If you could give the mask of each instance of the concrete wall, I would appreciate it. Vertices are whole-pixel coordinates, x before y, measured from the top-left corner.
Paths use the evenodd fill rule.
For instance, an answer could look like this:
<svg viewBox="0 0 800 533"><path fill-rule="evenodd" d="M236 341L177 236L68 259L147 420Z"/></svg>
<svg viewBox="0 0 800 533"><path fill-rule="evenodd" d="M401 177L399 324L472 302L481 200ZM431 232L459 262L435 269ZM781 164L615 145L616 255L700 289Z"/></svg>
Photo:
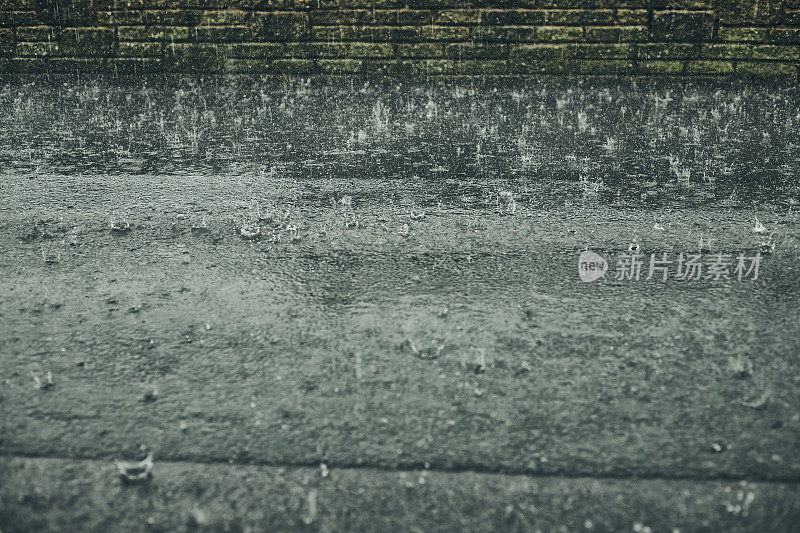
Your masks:
<svg viewBox="0 0 800 533"><path fill-rule="evenodd" d="M692 75L779 77L797 82L800 59L800 0L335 0L0 0L0 72L69 72L77 70L116 72L172 71L240 73L438 75L456 74L485 75L591 74Z"/></svg>

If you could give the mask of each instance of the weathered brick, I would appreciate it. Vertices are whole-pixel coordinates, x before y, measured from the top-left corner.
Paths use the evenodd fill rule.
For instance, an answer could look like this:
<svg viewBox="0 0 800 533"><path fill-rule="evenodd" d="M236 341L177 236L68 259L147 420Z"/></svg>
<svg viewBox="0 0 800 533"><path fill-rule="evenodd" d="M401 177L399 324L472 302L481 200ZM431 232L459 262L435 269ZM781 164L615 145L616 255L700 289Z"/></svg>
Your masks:
<svg viewBox="0 0 800 533"><path fill-rule="evenodd" d="M435 58L444 57L445 53L444 44L440 43L416 43L412 44L406 43L399 43L392 46L394 47L396 56L400 58Z"/></svg>
<svg viewBox="0 0 800 533"><path fill-rule="evenodd" d="M720 43L718 44L704 44L701 48L700 54L702 58L717 59L743 59L766 60L800 61L800 46L764 45L757 45L733 43Z"/></svg>
<svg viewBox="0 0 800 533"><path fill-rule="evenodd" d="M356 42L348 43L321 43L300 42L296 43L286 43L285 53L288 57L309 58L339 58L343 59L350 58L378 58L383 57L390 58L394 56L394 47L389 43L360 43Z"/></svg>
<svg viewBox="0 0 800 533"><path fill-rule="evenodd" d="M491 10L484 13L484 23L491 25L544 25L548 23L546 11L536 10L513 10L506 9L502 10Z"/></svg>
<svg viewBox="0 0 800 533"><path fill-rule="evenodd" d="M142 11L98 11L97 14L98 24L103 25L131 25L143 23Z"/></svg>
<svg viewBox="0 0 800 533"><path fill-rule="evenodd" d="M118 37L120 41L154 41L177 42L185 41L190 38L189 27L144 26L122 26L118 28Z"/></svg>
<svg viewBox="0 0 800 533"><path fill-rule="evenodd" d="M769 31L769 41L776 43L793 44L800 43L800 28L774 28Z"/></svg>
<svg viewBox="0 0 800 533"><path fill-rule="evenodd" d="M207 10L202 13L200 24L207 25L243 25L247 23L249 18L249 12L242 10L225 9L227 10Z"/></svg>
<svg viewBox="0 0 800 533"><path fill-rule="evenodd" d="M521 61L509 61L508 65L510 73L521 74L563 74L567 69L567 63L560 58L555 60Z"/></svg>
<svg viewBox="0 0 800 533"><path fill-rule="evenodd" d="M362 72L368 74L386 76L408 76L419 75L421 72L419 64L415 61L409 60L373 60L369 61L364 61L363 65Z"/></svg>
<svg viewBox="0 0 800 533"><path fill-rule="evenodd" d="M0 0L0 10L31 10L39 7L39 2L42 0Z"/></svg>
<svg viewBox="0 0 800 533"><path fill-rule="evenodd" d="M800 10L790 10L785 13L783 19L783 24L790 26L800 26Z"/></svg>
<svg viewBox="0 0 800 533"><path fill-rule="evenodd" d="M455 62L455 73L469 75L490 75L503 74L507 72L508 66L506 60L461 60Z"/></svg>
<svg viewBox="0 0 800 533"><path fill-rule="evenodd" d="M163 59L162 63L166 69L184 72L219 72L224 70L224 47L218 44L206 43L170 43L163 46Z"/></svg>
<svg viewBox="0 0 800 533"><path fill-rule="evenodd" d="M536 27L520 26L505 26L501 27L489 26L476 26L472 27L471 36L473 40L479 41L512 42L533 42L537 40L536 31Z"/></svg>
<svg viewBox="0 0 800 533"><path fill-rule="evenodd" d="M266 59L227 59L224 63L224 71L229 73L244 74L262 74L268 72L272 60Z"/></svg>
<svg viewBox="0 0 800 533"><path fill-rule="evenodd" d="M736 66L736 73L747 77L772 78L777 77L786 78L796 81L798 73L797 66L789 64L779 63L751 62L739 62Z"/></svg>
<svg viewBox="0 0 800 533"><path fill-rule="evenodd" d="M447 43L444 48L444 54L446 58L463 60L482 59L507 58L509 50L509 45L504 43Z"/></svg>
<svg viewBox="0 0 800 533"><path fill-rule="evenodd" d="M87 27L96 26L98 22L96 15L96 9L92 2L86 1L82 1L62 0L58 1L52 0L43 0L37 4L36 9L38 23L62 27Z"/></svg>
<svg viewBox="0 0 800 533"><path fill-rule="evenodd" d="M683 73L684 63L680 61L642 61L637 64L639 74L656 75L674 75Z"/></svg>
<svg viewBox="0 0 800 533"><path fill-rule="evenodd" d="M647 10L636 10L615 9L611 10L591 10L582 12L581 23L585 25L608 25L631 26L645 26L648 24L649 14Z"/></svg>
<svg viewBox="0 0 800 533"><path fill-rule="evenodd" d="M576 60L568 62L568 72L574 72L582 74L631 74L635 72L636 66L633 61L621 60Z"/></svg>
<svg viewBox="0 0 800 533"><path fill-rule="evenodd" d="M461 25L478 24L483 22L483 16L481 11L477 10L446 10L435 12L432 17L432 24L437 25Z"/></svg>
<svg viewBox="0 0 800 533"><path fill-rule="evenodd" d="M568 48L572 45L566 44L525 44L521 45L511 45L510 55L511 61L537 64L543 61L563 60L567 58L568 54Z"/></svg>
<svg viewBox="0 0 800 533"><path fill-rule="evenodd" d="M720 1L716 3L715 9L722 24L741 25L753 25L753 26L774 24L780 22L781 16L784 9L782 1L776 0L737 0L733 1Z"/></svg>
<svg viewBox="0 0 800 533"><path fill-rule="evenodd" d="M562 44L520 45L512 46L511 55L512 60L534 61L564 59L634 59L636 51L634 45L620 44L616 45L594 44L564 43Z"/></svg>
<svg viewBox="0 0 800 533"><path fill-rule="evenodd" d="M118 52L120 57L159 57L163 54L162 43L150 42L120 42Z"/></svg>
<svg viewBox="0 0 800 533"><path fill-rule="evenodd" d="M338 74L353 74L361 71L363 67L363 60L355 59L321 59L316 61L316 66L319 71L323 73Z"/></svg>
<svg viewBox="0 0 800 533"><path fill-rule="evenodd" d="M634 59L636 56L636 50L635 45L629 44L584 44L579 43L575 44L570 44L568 52L569 57L580 58L615 59Z"/></svg>
<svg viewBox="0 0 800 533"><path fill-rule="evenodd" d="M468 27L464 26L424 26L420 28L420 37L422 40L441 41L465 40L469 39L470 32Z"/></svg>
<svg viewBox="0 0 800 533"><path fill-rule="evenodd" d="M15 40L13 31L9 29L0 29L0 56L9 56L13 55L15 47Z"/></svg>
<svg viewBox="0 0 800 533"><path fill-rule="evenodd" d="M252 30L256 37L267 40L302 40L308 36L310 27L309 26L308 15L300 13L269 13L257 12L253 15Z"/></svg>
<svg viewBox="0 0 800 533"><path fill-rule="evenodd" d="M33 26L31 27L20 27L16 29L17 39L21 41L53 41L57 38L58 30L51 26Z"/></svg>
<svg viewBox="0 0 800 533"><path fill-rule="evenodd" d="M59 48L63 55L76 57L85 56L111 56L115 51L115 37L114 30L109 28L67 28L60 31L58 37Z"/></svg>
<svg viewBox="0 0 800 533"><path fill-rule="evenodd" d="M33 11L0 11L0 27L27 26L31 26L36 24L39 22L37 14Z"/></svg>
<svg viewBox="0 0 800 533"><path fill-rule="evenodd" d="M557 25L577 26L586 25L648 25L648 10L614 9L573 9L571 10L497 10L494 18L500 21L505 18L505 22L493 22L489 18L488 23L544 25L550 26ZM510 22L514 19L518 22Z"/></svg>
<svg viewBox="0 0 800 533"><path fill-rule="evenodd" d="M652 8L656 10L710 10L716 7L714 3L720 3L713 0L652 0ZM739 0L730 0L734 2Z"/></svg>
<svg viewBox="0 0 800 533"><path fill-rule="evenodd" d="M647 28L643 26L603 27L597 26L595 27L586 27L585 37L587 41L600 42L642 42L647 40L648 34Z"/></svg>
<svg viewBox="0 0 800 533"><path fill-rule="evenodd" d="M555 26L540 26L536 28L536 40L545 42L562 41L571 41L582 40L584 37L583 28L579 27Z"/></svg>
<svg viewBox="0 0 800 533"><path fill-rule="evenodd" d="M104 69L116 75L121 74L148 74L163 71L162 61L158 58L140 57L133 58L121 57L116 58L110 58L106 61Z"/></svg>
<svg viewBox="0 0 800 533"><path fill-rule="evenodd" d="M275 58L285 55L286 44L282 43L237 43L225 45L225 53L227 57L232 58L256 59L267 58Z"/></svg>
<svg viewBox="0 0 800 533"><path fill-rule="evenodd" d="M637 47L637 57L640 59L658 60L669 59L685 59L695 57L698 53L697 45L693 44L665 43L640 43Z"/></svg>
<svg viewBox="0 0 800 533"><path fill-rule="evenodd" d="M252 40L250 29L246 26L199 26L191 28L189 34L191 39L201 42L239 42Z"/></svg>
<svg viewBox="0 0 800 533"><path fill-rule="evenodd" d="M269 66L268 72L273 73L298 74L308 74L314 71L314 60L298 59L275 59Z"/></svg>
<svg viewBox="0 0 800 533"><path fill-rule="evenodd" d="M685 72L689 74L718 75L716 74L732 74L734 71L734 67L733 63L728 61L704 60L692 60L685 63Z"/></svg>
<svg viewBox="0 0 800 533"><path fill-rule="evenodd" d="M408 27L394 27L390 26L370 27L340 26L323 26L311 28L310 39L320 41L328 40L333 41L380 41L386 42L395 41L411 41L413 42L422 40L420 36L420 28L412 26Z"/></svg>
<svg viewBox="0 0 800 533"><path fill-rule="evenodd" d="M68 74L84 72L102 72L106 71L107 61L105 58L75 58L49 57L47 58L14 58L13 61L15 65L13 68L18 72L29 73L51 73Z"/></svg>
<svg viewBox="0 0 800 533"><path fill-rule="evenodd" d="M740 27L720 27L718 31L718 37L720 41L739 42L768 42L770 39L770 30L766 28Z"/></svg>
<svg viewBox="0 0 800 533"><path fill-rule="evenodd" d="M193 10L179 10L147 10L142 12L142 22L146 24L152 24L166 26L193 26L197 25L201 22L202 12Z"/></svg>
<svg viewBox="0 0 800 533"><path fill-rule="evenodd" d="M537 8L569 9L606 9L610 8L627 9L647 9L649 4L649 0L535 0L535 4Z"/></svg>
<svg viewBox="0 0 800 533"><path fill-rule="evenodd" d="M713 13L707 12L678 11L655 11L653 17L652 30L654 39L665 41L707 41L712 38L714 21Z"/></svg>
<svg viewBox="0 0 800 533"><path fill-rule="evenodd" d="M54 42L18 42L16 46L15 54L20 57L43 57L59 55L58 43Z"/></svg>
<svg viewBox="0 0 800 533"><path fill-rule="evenodd" d="M42 8L42 0L14 0L14 9L0 12L0 55L38 59L39 63L12 63L38 69L43 62L71 56L120 59L76 62L116 69L142 69L146 59L167 70L284 72L289 73L336 73L359 72L410 75L485 74L516 72L541 73L742 74L773 71L790 79L800 57L800 0L745 0L740 3L724 0L472 0L465 2L454 0L97 0L73 3L65 14ZM714 39L715 17L719 14L720 24Z"/></svg>

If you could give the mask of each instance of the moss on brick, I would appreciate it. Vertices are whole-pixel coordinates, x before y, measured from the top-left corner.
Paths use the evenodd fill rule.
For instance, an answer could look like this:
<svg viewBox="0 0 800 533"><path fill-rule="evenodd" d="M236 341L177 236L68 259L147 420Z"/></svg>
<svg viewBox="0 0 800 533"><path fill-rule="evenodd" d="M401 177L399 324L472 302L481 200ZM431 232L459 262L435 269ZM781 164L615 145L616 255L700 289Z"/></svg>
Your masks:
<svg viewBox="0 0 800 533"><path fill-rule="evenodd" d="M432 19L432 24L441 25L464 25L477 24L483 22L483 15L481 11L477 10L446 10L437 12L430 15Z"/></svg>
<svg viewBox="0 0 800 533"><path fill-rule="evenodd" d="M685 63L685 72L689 74L699 74L709 75L732 74L734 71L734 64L728 61L702 60L692 60Z"/></svg>
<svg viewBox="0 0 800 533"><path fill-rule="evenodd" d="M613 59L634 59L636 56L636 47L632 44L578 44L569 45L568 51L569 57L580 58Z"/></svg>
<svg viewBox="0 0 800 533"><path fill-rule="evenodd" d="M291 74L308 74L313 72L315 64L313 60L301 59L276 59L270 63L268 72L272 73Z"/></svg>
<svg viewBox="0 0 800 533"><path fill-rule="evenodd" d="M282 57L285 53L286 45L283 43L236 43L225 45L225 51L226 57L233 58L253 59L266 58L273 58Z"/></svg>
<svg viewBox="0 0 800 533"><path fill-rule="evenodd" d="M16 28L16 36L18 41L55 41L57 37L58 31L57 29L51 26L34 26L30 27L20 27Z"/></svg>
<svg viewBox="0 0 800 533"><path fill-rule="evenodd" d="M262 74L268 72L272 60L264 59L227 59L224 63L224 71L229 73L244 74Z"/></svg>
<svg viewBox="0 0 800 533"><path fill-rule="evenodd" d="M57 43L53 42L19 42L16 44L15 55L19 57L42 57L57 56L59 52Z"/></svg>
<svg viewBox="0 0 800 533"><path fill-rule="evenodd" d="M456 73L460 74L481 75L492 75L503 74L507 72L508 68L507 62L503 60L461 60L456 62Z"/></svg>
<svg viewBox="0 0 800 533"><path fill-rule="evenodd" d="M250 14L248 11L235 9L221 9L219 10L207 10L203 12L200 20L200 24L205 25L243 25L248 23Z"/></svg>
<svg viewBox="0 0 800 533"><path fill-rule="evenodd" d="M154 42L120 42L118 52L120 57L160 57L163 53L162 44Z"/></svg>
<svg viewBox="0 0 800 533"><path fill-rule="evenodd" d="M471 38L476 41L499 42L535 42L537 38L535 27L519 26L505 26L501 27L489 26L474 26L471 31Z"/></svg>
<svg viewBox="0 0 800 533"><path fill-rule="evenodd" d="M395 52L392 44L388 43L321 43L299 42L297 43L286 43L285 54L290 57L311 58L337 58L341 59L354 58L384 57L389 58L393 57Z"/></svg>
<svg viewBox="0 0 800 533"><path fill-rule="evenodd" d="M665 61L640 61L637 65L638 69L638 73L648 75L673 75L680 74L683 70L685 64L681 61L667 60Z"/></svg>
<svg viewBox="0 0 800 533"><path fill-rule="evenodd" d="M399 58L439 58L445 56L445 46L451 46L440 43L416 43L412 44L406 43L399 43L394 45L395 55Z"/></svg>
<svg viewBox="0 0 800 533"><path fill-rule="evenodd" d="M190 37L190 29L186 27L162 26L119 26L117 34L120 41L153 41L176 42L187 41Z"/></svg>
<svg viewBox="0 0 800 533"><path fill-rule="evenodd" d="M468 40L470 35L469 27L464 26L424 26L420 28L420 33L419 35L422 40L439 41L453 41Z"/></svg>
<svg viewBox="0 0 800 533"><path fill-rule="evenodd" d="M511 61L521 63L525 63L529 62L535 64L544 61L559 61L567 58L568 50L571 45L565 43L563 44L534 44L512 45L510 52Z"/></svg>
<svg viewBox="0 0 800 533"><path fill-rule="evenodd" d="M190 38L197 41L204 42L239 42L252 40L252 35L248 26L199 26L190 29Z"/></svg>
<svg viewBox="0 0 800 533"><path fill-rule="evenodd" d="M640 59L653 60L676 59L686 59L694 57L698 54L698 45L681 43L641 43L637 45L637 57Z"/></svg>
<svg viewBox="0 0 800 533"><path fill-rule="evenodd" d="M648 37L647 27L642 26L630 26L626 27L586 27L586 41L603 42L637 42L646 41Z"/></svg>
<svg viewBox="0 0 800 533"><path fill-rule="evenodd" d="M98 24L103 25L130 25L141 24L143 23L143 19L141 11L98 11L97 16Z"/></svg>
<svg viewBox="0 0 800 533"><path fill-rule="evenodd" d="M739 62L736 66L736 73L746 77L771 78L786 78L794 80L797 79L798 71L796 65L782 63L760 62Z"/></svg>
<svg viewBox="0 0 800 533"><path fill-rule="evenodd" d="M507 58L509 53L509 45L504 43L476 43L468 42L466 43L449 43L445 45L444 54L448 59L487 59Z"/></svg>
<svg viewBox="0 0 800 533"><path fill-rule="evenodd" d="M536 40L544 42L563 41L574 41L583 40L584 36L583 32L583 28L579 27L559 26L540 26L536 28Z"/></svg>
<svg viewBox="0 0 800 533"><path fill-rule="evenodd" d="M572 60L568 62L568 68L567 72L574 72L582 74L633 74L636 69L635 62L626 60L599 60L592 59L588 60Z"/></svg>
<svg viewBox="0 0 800 533"><path fill-rule="evenodd" d="M720 43L718 44L706 44L701 47L700 54L701 58L718 59L744 59L767 60L800 61L800 46L766 45L756 45L740 43Z"/></svg>
<svg viewBox="0 0 800 533"><path fill-rule="evenodd" d="M154 24L166 26L194 26L200 24L202 17L202 12L194 10L147 10L142 12L142 22L146 24Z"/></svg>
<svg viewBox="0 0 800 533"><path fill-rule="evenodd" d="M736 27L720 27L718 31L718 38L720 41L741 42L768 42L770 39L770 30L766 28Z"/></svg>
<svg viewBox="0 0 800 533"><path fill-rule="evenodd" d="M485 12L483 19L484 23L490 25L548 25L548 12L539 10L517 10L503 9L501 10L490 10ZM577 21L576 24L581 24Z"/></svg>
<svg viewBox="0 0 800 533"><path fill-rule="evenodd" d="M339 74L351 74L360 72L363 67L363 60L355 59L321 59L316 62L317 70L322 73Z"/></svg>

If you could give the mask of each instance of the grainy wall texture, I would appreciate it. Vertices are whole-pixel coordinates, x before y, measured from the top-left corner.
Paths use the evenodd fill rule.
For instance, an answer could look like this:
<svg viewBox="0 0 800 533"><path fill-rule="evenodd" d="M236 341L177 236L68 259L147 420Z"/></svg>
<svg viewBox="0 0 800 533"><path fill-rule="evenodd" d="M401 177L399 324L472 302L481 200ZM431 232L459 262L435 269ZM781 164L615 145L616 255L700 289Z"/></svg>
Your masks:
<svg viewBox="0 0 800 533"><path fill-rule="evenodd" d="M101 71L117 73L151 71L312 74L445 75L631 74L646 75L694 75L780 77L796 81L800 62L800 0L261 0L0 0L0 72L44 72Z"/></svg>

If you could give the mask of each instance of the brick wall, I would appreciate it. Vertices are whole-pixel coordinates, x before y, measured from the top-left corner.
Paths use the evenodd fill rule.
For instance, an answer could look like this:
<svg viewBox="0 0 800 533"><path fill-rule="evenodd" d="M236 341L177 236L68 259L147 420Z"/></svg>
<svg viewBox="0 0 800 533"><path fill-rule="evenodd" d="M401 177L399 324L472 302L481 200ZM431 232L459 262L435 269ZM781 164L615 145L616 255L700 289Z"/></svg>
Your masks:
<svg viewBox="0 0 800 533"><path fill-rule="evenodd" d="M483 75L594 74L690 75L780 77L796 81L800 62L800 0L251 0L0 0L0 72L68 72L83 70L124 73L150 71L219 72L241 73L437 75L458 74Z"/></svg>

